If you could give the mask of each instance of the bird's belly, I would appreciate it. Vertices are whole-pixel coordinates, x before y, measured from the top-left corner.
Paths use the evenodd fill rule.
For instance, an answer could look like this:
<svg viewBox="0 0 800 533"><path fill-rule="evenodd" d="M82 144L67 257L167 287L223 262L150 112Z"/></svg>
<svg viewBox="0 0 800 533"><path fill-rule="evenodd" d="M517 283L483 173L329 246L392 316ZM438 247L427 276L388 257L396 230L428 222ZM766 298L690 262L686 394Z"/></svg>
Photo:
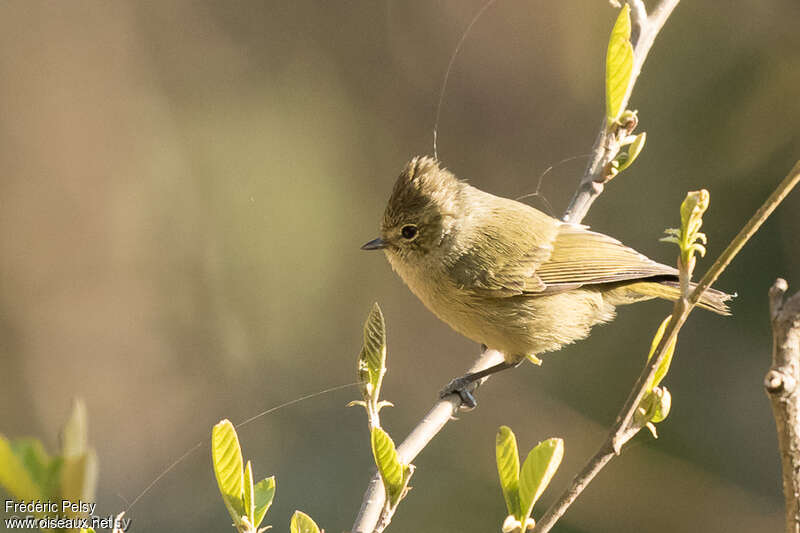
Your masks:
<svg viewBox="0 0 800 533"><path fill-rule="evenodd" d="M556 350L567 344L586 337L593 325L611 320L614 316L614 307L604 301L599 292L579 290L544 296L523 295L508 297L491 297L452 287L429 287L425 290L412 290L429 309L452 328L473 341L484 344L503 353L508 361L517 362L525 357Z"/></svg>

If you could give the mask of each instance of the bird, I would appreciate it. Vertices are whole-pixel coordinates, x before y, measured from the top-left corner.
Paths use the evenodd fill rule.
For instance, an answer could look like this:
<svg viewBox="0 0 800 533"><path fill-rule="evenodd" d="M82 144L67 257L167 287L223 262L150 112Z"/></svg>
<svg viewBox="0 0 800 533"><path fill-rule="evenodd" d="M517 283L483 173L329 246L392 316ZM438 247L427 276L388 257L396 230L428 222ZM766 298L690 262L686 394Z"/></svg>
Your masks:
<svg viewBox="0 0 800 533"><path fill-rule="evenodd" d="M498 371L517 366L526 359L539 364L538 356L587 337L592 327L615 319L615 307L655 298L676 301L680 296L678 269L657 262L605 234L589 230L588 226L561 221L521 202L489 194L456 177L433 157L419 156L411 159L397 178L384 212L379 237L361 246L365 250L383 250L390 265L417 298L437 317L467 338L503 353L503 362L483 371L468 374L452 382L442 393L459 392L466 403L474 402L466 392L467 385ZM731 314L726 303L732 296L716 289L707 290L697 305L721 315Z"/></svg>

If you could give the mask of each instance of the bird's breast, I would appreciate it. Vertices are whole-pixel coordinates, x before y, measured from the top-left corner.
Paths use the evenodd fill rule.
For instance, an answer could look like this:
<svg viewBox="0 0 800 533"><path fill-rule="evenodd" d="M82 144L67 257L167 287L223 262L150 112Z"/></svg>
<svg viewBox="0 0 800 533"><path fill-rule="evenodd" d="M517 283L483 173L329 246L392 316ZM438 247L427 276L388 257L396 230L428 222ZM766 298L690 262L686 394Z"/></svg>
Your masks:
<svg viewBox="0 0 800 533"><path fill-rule="evenodd" d="M486 341L485 329L491 326L491 319L486 315L488 308L480 304L473 293L466 288L459 286L445 266L441 262L428 264L424 262L412 265L391 254L387 254L390 264L416 297L440 319L469 339L482 343Z"/></svg>

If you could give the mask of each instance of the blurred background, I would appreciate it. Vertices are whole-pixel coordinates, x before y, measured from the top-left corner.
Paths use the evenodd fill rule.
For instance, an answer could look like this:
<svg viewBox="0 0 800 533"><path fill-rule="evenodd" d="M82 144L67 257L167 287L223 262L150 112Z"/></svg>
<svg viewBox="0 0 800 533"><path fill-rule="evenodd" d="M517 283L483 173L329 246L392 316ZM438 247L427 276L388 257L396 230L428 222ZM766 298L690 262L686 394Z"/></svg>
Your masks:
<svg viewBox="0 0 800 533"><path fill-rule="evenodd" d="M433 317L394 275L382 255L358 250L376 234L392 183L410 156L432 152L432 127L445 68L459 38L484 0L381 2L2 2L0 18L0 430L6 436L38 436L53 450L74 395L86 399L92 442L99 456L98 514L118 513L173 461L201 440L205 444L164 477L129 512L134 531L230 531L230 520L216 489L207 445L212 425L225 416L235 422L306 394L353 381L363 322L374 300L381 303L388 324L389 368L383 396L397 405L383 412L383 425L399 441L432 404L439 389L471 364L479 349ZM656 42L631 100L649 140L639 159L598 200L584 222L663 262L673 263L676 249L658 242L664 228L678 225L678 208L687 190L709 188L712 202L703 226L710 242L702 273L800 156L800 4L793 0L681 3ZM800 191L794 192L720 279L718 287L738 294L731 319L697 311L683 330L667 384L674 405L657 441L643 434L585 492L556 529L560 532L777 531L783 526L779 460L772 413L761 384L772 350L765 292L777 276L787 277L792 293L800 288ZM604 1L545 2L504 0L493 5L474 26L454 63L441 111L438 154L445 165L480 188L511 198L534 192L545 169L540 192L559 215L573 192L602 117L605 45L617 12ZM417 460L412 490L390 528L396 531L497 531L506 513L494 466L494 435L499 424L512 425L524 452L551 435L566 438L566 460L537 508L540 515L600 443L641 368L653 333L671 305L652 301L620 310L616 323L595 329L591 339L491 380L479 393L480 408L451 423ZM277 498L265 522L284 532L293 509L303 509L330 533L350 529L369 476L371 461L364 412L344 406L359 395L353 387L293 405L243 427L238 434L259 478L277 475ZM525 201L548 211L540 197Z"/></svg>

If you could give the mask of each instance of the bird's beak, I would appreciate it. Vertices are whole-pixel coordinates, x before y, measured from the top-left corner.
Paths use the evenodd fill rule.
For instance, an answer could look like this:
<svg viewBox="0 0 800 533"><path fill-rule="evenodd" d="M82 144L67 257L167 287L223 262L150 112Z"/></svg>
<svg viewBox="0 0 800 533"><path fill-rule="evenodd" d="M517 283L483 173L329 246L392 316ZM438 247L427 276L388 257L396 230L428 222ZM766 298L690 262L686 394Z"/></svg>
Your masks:
<svg viewBox="0 0 800 533"><path fill-rule="evenodd" d="M386 248L386 244L380 237L375 239L368 242L361 247L362 250L376 250Z"/></svg>

